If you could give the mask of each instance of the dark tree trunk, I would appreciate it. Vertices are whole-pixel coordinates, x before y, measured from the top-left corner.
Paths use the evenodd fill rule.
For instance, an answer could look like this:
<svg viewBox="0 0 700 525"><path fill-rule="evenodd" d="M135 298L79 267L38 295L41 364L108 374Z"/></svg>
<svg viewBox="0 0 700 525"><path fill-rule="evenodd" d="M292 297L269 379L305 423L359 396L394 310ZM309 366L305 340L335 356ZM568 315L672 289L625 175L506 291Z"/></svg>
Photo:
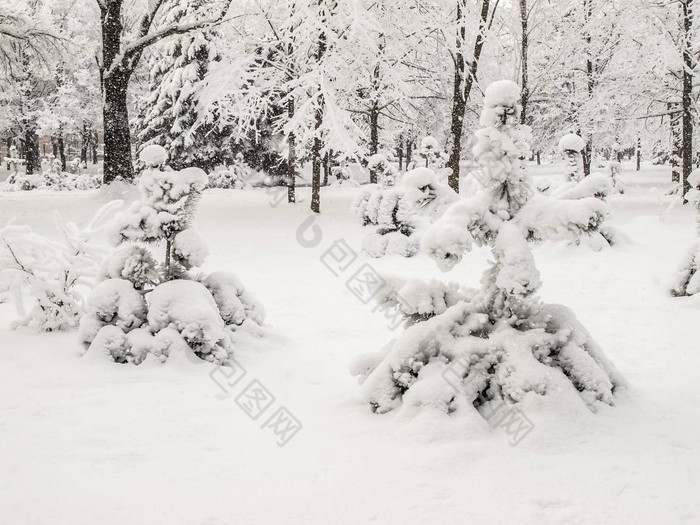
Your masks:
<svg viewBox="0 0 700 525"><path fill-rule="evenodd" d="M103 95L104 148L104 171L103 180L106 185L119 178L129 181L133 179L134 174L132 162L127 103L127 90L130 76L138 60L132 60L132 69L126 69L123 63L115 63L119 58L123 28L122 23L122 8L123 0L105 0L101 6L102 53L101 80Z"/></svg>
<svg viewBox="0 0 700 525"><path fill-rule="evenodd" d="M288 137L288 164L287 168L288 201L290 203L295 203L296 175L295 137L294 133L290 133ZM290 121L294 117L295 107L294 100L290 98L287 105L288 117Z"/></svg>
<svg viewBox="0 0 700 525"><path fill-rule="evenodd" d="M692 112L692 100L691 100L693 84L693 68L692 45L690 37L692 22L692 16L693 0L681 0L683 15L683 61L682 90L682 185L683 204L687 202L685 197L690 188L690 184L688 178L692 170L693 150L692 137L693 131Z"/></svg>
<svg viewBox="0 0 700 525"><path fill-rule="evenodd" d="M93 164L97 164L98 162L97 147L98 147L99 137L98 133L96 131L92 133L91 146L91 150L92 162Z"/></svg>
<svg viewBox="0 0 700 525"><path fill-rule="evenodd" d="M529 95L528 72L528 23L527 0L519 0L521 28L521 107L522 105L520 121L522 125L527 123L527 114Z"/></svg>
<svg viewBox="0 0 700 525"><path fill-rule="evenodd" d="M404 155L403 150L404 144L403 137L401 134L399 137L397 149L396 150L399 161L399 171L403 171L403 159Z"/></svg>
<svg viewBox="0 0 700 525"><path fill-rule="evenodd" d="M40 169L39 139L35 128L31 127L25 131L25 152L26 174L30 174L39 173Z"/></svg>
<svg viewBox="0 0 700 525"><path fill-rule="evenodd" d="M636 171L640 171L641 169L641 137L638 137L637 141L636 150Z"/></svg>
<svg viewBox="0 0 700 525"><path fill-rule="evenodd" d="M327 151L323 158L323 185L324 187L328 185L330 166L332 159L332 151Z"/></svg>
<svg viewBox="0 0 700 525"><path fill-rule="evenodd" d="M323 106L324 102L322 97L319 93L319 99L315 114L314 132L315 132L312 149L312 185L311 210L316 213L320 213L320 196L321 174L321 157L320 155L323 145L321 138L319 135L323 120ZM322 30L318 39L318 45L316 53L316 63L320 64L326 50L326 35ZM318 0L318 5L322 7L324 0ZM325 19L321 21L325 24Z"/></svg>
<svg viewBox="0 0 700 525"><path fill-rule="evenodd" d="M584 36L586 44L586 71L588 99L592 98L595 84L593 60L590 48L592 40L590 30L588 26L593 14L593 0L583 0L584 10L584 17L586 25ZM582 153L583 163L583 169L584 177L590 175L593 150L593 144L592 129L588 129L588 138L585 147Z"/></svg>
<svg viewBox="0 0 700 525"><path fill-rule="evenodd" d="M60 159L61 167L61 171L66 171L66 164L65 146L63 134L64 133L60 132L57 138L57 151L58 155L56 156Z"/></svg>
<svg viewBox="0 0 700 525"><path fill-rule="evenodd" d="M463 49L466 36L466 30L464 18L466 14L466 0L457 0L457 41L455 57L455 67L453 87L453 100L450 131L452 148L447 166L452 171L448 177L449 186L455 191L459 193L459 182L461 151L461 143L466 106L477 72L479 60L485 40L485 33L487 28L490 0L482 0L482 4L479 27L479 31L476 37L472 55L473 57L467 73Z"/></svg>
<svg viewBox="0 0 700 525"><path fill-rule="evenodd" d="M538 151L536 153L536 159L537 165L541 165L541 153L542 152Z"/></svg>
<svg viewBox="0 0 700 525"><path fill-rule="evenodd" d="M131 147L127 103L127 92L128 80L125 75L113 74L105 81L104 105L103 109L104 131L104 183L108 184L119 178L130 182L134 176L131 153Z"/></svg>
<svg viewBox="0 0 700 525"><path fill-rule="evenodd" d="M81 165L86 164L88 155L90 136L90 132L87 126L87 122L83 122L83 127L81 131L81 144L80 159Z"/></svg>
<svg viewBox="0 0 700 525"><path fill-rule="evenodd" d="M321 174L321 158L320 154L322 147L322 141L320 137L316 136L313 141L312 152L312 187L311 210L316 213L320 213L320 196ZM315 120L315 130L318 132L322 122L323 116L323 110L319 107L316 111Z"/></svg>
<svg viewBox="0 0 700 525"><path fill-rule="evenodd" d="M378 124L379 110L377 101L373 101L369 114L370 119L370 137L369 150L370 156L378 153ZM370 169L370 183L374 184L377 183L377 175L375 170Z"/></svg>
<svg viewBox="0 0 700 525"><path fill-rule="evenodd" d="M682 135L681 124L681 111L677 111L671 114L670 122L671 128L671 147L670 164L672 168L672 182L677 182L678 184L681 180L681 172L680 168L681 164ZM678 104L668 103L666 107L670 110L679 110Z"/></svg>

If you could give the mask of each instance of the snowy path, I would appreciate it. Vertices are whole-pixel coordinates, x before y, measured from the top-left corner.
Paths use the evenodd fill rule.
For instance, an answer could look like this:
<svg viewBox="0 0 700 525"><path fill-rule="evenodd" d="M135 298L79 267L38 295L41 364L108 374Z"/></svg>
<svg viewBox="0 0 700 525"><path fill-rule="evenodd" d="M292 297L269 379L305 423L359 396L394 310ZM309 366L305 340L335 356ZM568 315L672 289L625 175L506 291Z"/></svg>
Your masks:
<svg viewBox="0 0 700 525"><path fill-rule="evenodd" d="M248 371L245 379L226 393L210 379L211 365L186 361L128 367L80 357L75 334L38 335L6 329L15 311L0 304L0 524L124 524L343 523L411 524L426 523L639 524L700 522L700 499L696 496L700 475L700 342L700 300L668 298L664 285L693 236L691 210L674 208L660 218L655 185L664 186L668 173L624 173L629 193L614 199L614 223L630 237L630 243L601 253L559 245L541 245L534 250L544 283L542 298L570 306L632 386L614 407L596 415L542 410L529 414L536 428L514 448L506 435L485 425L427 412L414 419L372 415L346 365L354 354L379 348L393 337L383 316L359 301L345 286L345 280L366 260L362 257L341 277L334 276L318 259L334 240L343 239L356 248L364 232L348 214L352 190L326 189L322 198L323 215L316 219L323 237L317 247L303 247L296 241L298 226L309 217L307 203L272 209L265 194L230 191L207 192L195 223L212 251L206 269L232 270L264 302L270 325L264 337L242 343L236 357ZM23 195L0 196L0 222L12 216L48 231L54 205L70 219L86 220L99 204L94 195ZM282 449L269 429L260 429L265 416L253 422L234 401L246 382L256 378L276 396L275 406L286 406L305 427ZM368 262L375 268L405 275L439 276L434 264L422 255L412 260L396 258ZM476 285L489 253L479 250L447 277Z"/></svg>

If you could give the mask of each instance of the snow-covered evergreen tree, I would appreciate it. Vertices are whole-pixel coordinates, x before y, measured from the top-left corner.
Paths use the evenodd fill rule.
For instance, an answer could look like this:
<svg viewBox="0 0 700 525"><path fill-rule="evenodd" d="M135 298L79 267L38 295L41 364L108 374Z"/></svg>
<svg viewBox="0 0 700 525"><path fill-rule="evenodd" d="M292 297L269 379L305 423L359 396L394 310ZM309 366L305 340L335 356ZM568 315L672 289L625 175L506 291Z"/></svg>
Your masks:
<svg viewBox="0 0 700 525"><path fill-rule="evenodd" d="M190 226L197 202L207 183L207 173L195 167L174 171L167 166L160 170L167 157L167 151L162 146L150 145L141 152L140 161L149 167L142 173L139 184L143 197L115 219L114 239L118 247L105 262L102 281L92 290L87 309L80 322L81 338L88 352L108 354L117 362L140 364L150 352L163 362L172 352L191 351L204 360L222 363L230 357L232 350L231 335L246 319L259 324L265 319L262 308L233 275L222 273L189 275L190 270L203 264L208 252L201 238ZM162 262L158 263L150 246L164 246L165 250Z"/></svg>
<svg viewBox="0 0 700 525"><path fill-rule="evenodd" d="M221 60L216 45L215 32L194 32L173 40L168 40L154 49L149 62L150 75L148 96L138 108L139 115L135 123L140 148L153 144L164 146L168 151L168 162L175 170L190 166L196 166L211 172L215 167L232 161L231 143L226 132L213 124L203 124L199 120L198 87L208 72L211 63ZM202 0L188 0L175 3L165 16L164 23L173 24L200 11L206 2ZM216 111L210 107L209 112Z"/></svg>
<svg viewBox="0 0 700 525"><path fill-rule="evenodd" d="M613 405L615 389L624 382L571 311L562 306L543 304L536 295L541 283L527 240L584 234L600 221L602 203L594 198L567 201L549 199L533 192L524 161L529 155L530 128L519 123L520 88L511 81L497 81L487 88L474 154L484 170L485 186L479 194L458 200L424 235L420 246L447 272L474 246L490 246L494 260L483 276L479 290L465 290L456 285L401 283L397 293L383 296L396 304L412 326L380 352L359 358L351 368L363 383L364 396L375 412L384 412L403 406L421 407L430 406L448 413L460 410L477 410L483 415L495 404L528 404L538 398L556 398L562 407L580 403L594 410L599 403Z"/></svg>

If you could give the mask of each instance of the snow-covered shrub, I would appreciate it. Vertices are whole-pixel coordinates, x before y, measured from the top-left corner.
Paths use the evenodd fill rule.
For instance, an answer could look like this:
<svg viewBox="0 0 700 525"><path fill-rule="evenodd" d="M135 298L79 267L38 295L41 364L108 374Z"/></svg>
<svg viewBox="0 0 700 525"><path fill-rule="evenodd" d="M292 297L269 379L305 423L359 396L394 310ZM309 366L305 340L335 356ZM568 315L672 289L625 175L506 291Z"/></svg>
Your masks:
<svg viewBox="0 0 700 525"><path fill-rule="evenodd" d="M368 169L369 169L377 173L377 184L381 187L390 187L395 186L399 176L398 171L383 154L374 154L368 160Z"/></svg>
<svg viewBox="0 0 700 525"><path fill-rule="evenodd" d="M577 181L582 179L583 175L581 167L581 152L585 147L585 140L579 135L570 133L563 136L559 142L559 148L564 155L567 165L567 180L572 181Z"/></svg>
<svg viewBox="0 0 700 525"><path fill-rule="evenodd" d="M242 155L240 153L236 158L234 163L230 166L218 169L209 174L207 187L211 188L230 189L250 189L252 185L247 181L250 177L250 169L244 164Z"/></svg>
<svg viewBox="0 0 700 525"><path fill-rule="evenodd" d="M364 226L372 225L377 227L376 231L368 235L363 241L362 250L371 257L380 257L387 254L394 254L410 257L417 253L422 232L430 222L436 219L447 207L458 199L457 195L449 186L438 181L436 174L430 168L417 168L403 175L400 186L384 188L379 185L369 185L361 189L351 205L352 212L360 218Z"/></svg>
<svg viewBox="0 0 700 525"><path fill-rule="evenodd" d="M616 243L619 235L613 228L605 223L610 213L606 203L609 196L615 191L612 179L604 173L593 173L586 177L571 179L553 187L549 184L545 186L538 186L538 193L543 193L551 198L541 198L541 195L533 195L527 208L518 220L523 221L527 216L527 224L538 230L538 225L548 225L549 234L544 238L553 239L568 239L578 245L582 240L593 249L598 250ZM586 225L575 218L576 214L582 213L584 222L590 216L591 211L596 213L595 219ZM570 230L565 223L560 222L565 218L573 219L577 226L574 230ZM588 235L584 237L579 236L584 230ZM532 239L542 239L533 234ZM558 201L570 201L565 203L558 203ZM595 199L600 202L596 203L590 199ZM558 229L561 233L555 234Z"/></svg>
<svg viewBox="0 0 700 525"><path fill-rule="evenodd" d="M10 222L0 228L0 288L7 290L14 297L17 311L23 318L13 323L12 327L27 326L44 331L67 330L77 325L84 302L82 288L90 286L97 273L98 265L106 250L98 241L105 228L107 220L122 203L117 200L102 207L83 229L72 222L64 223L59 214L54 215L57 234L49 238L35 233L27 226L19 226ZM27 313L24 304L27 299L32 303L31 310Z"/></svg>
<svg viewBox="0 0 700 525"><path fill-rule="evenodd" d="M475 409L484 415L494 403L514 405L536 398L558 398L562 404L583 404L593 411L600 402L612 406L614 389L623 383L616 371L572 313L562 306L543 304L536 295L541 283L527 240L561 234L583 234L600 219L602 202L594 198L577 200L554 200L534 193L524 164L529 152L530 128L519 123L519 87L511 81L500 81L488 86L474 153L484 170L485 186L479 194L459 200L431 226L422 239L421 249L434 258L442 270L448 271L474 246L490 246L494 260L482 277L480 290L465 290L456 285L411 282L394 284L380 300L396 306L411 326L378 353L360 357L350 368L363 384L364 396L375 412L386 412L403 406L436 408L448 413Z"/></svg>
<svg viewBox="0 0 700 525"><path fill-rule="evenodd" d="M28 191L38 189L50 189L56 191L87 190L98 188L103 184L99 175L91 175L87 173L73 173L57 171L53 168L40 174L35 174L27 175L24 173L14 173L10 175L6 181L0 184L0 191Z"/></svg>
<svg viewBox="0 0 700 525"><path fill-rule="evenodd" d="M409 171L419 167L429 168L437 175L439 182L445 182L451 171L446 165L448 158L447 154L441 149L438 141L433 136L426 136L421 141L420 148L416 152L416 160L412 161L407 167Z"/></svg>
<svg viewBox="0 0 700 525"><path fill-rule="evenodd" d="M671 285L671 294L674 296L688 296L700 293L700 272L697 271L700 264L700 169L693 170L688 178L688 182L692 188L686 194L686 199L696 207L696 228L698 239L695 240L677 270Z"/></svg>
<svg viewBox="0 0 700 525"><path fill-rule="evenodd" d="M190 352L205 360L221 363L229 358L232 350L230 334L246 321L263 324L265 312L235 276L223 273L190 275L189 271L202 266L208 253L206 245L190 224L198 200L208 181L207 175L199 168L190 168L174 171L163 165L166 154L161 146L151 145L143 150L141 160L147 167L140 176L139 183L142 198L116 217L113 227L113 240L117 247L104 262L101 275L104 280L92 290L86 312L80 321L82 342L90 354L110 355L116 362L139 364L151 353L163 362L175 351ZM162 262L157 262L153 247L165 248Z"/></svg>

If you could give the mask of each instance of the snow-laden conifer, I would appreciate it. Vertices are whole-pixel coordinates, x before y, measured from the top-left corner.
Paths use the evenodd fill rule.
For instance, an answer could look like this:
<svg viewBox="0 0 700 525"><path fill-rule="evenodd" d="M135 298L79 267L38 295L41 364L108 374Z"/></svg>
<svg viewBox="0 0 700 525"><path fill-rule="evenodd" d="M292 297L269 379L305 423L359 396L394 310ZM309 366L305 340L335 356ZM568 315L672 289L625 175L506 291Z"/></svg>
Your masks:
<svg viewBox="0 0 700 525"><path fill-rule="evenodd" d="M510 81L500 81L488 86L474 153L485 173L484 187L478 194L460 199L430 227L421 240L421 248L447 272L474 246L489 246L494 260L481 278L481 289L469 290L453 284L400 282L382 298L397 307L412 326L378 353L359 358L351 367L363 384L364 396L375 412L385 412L404 406L431 407L447 412L477 409L483 416L495 404L526 405L538 398L557 399L561 407L582 404L594 411L599 404L613 405L615 388L623 381L573 313L563 306L542 304L537 294L541 281L527 240L585 234L602 219L604 205L599 199L555 200L534 193L524 164L529 152L530 128L519 123L519 87Z"/></svg>

